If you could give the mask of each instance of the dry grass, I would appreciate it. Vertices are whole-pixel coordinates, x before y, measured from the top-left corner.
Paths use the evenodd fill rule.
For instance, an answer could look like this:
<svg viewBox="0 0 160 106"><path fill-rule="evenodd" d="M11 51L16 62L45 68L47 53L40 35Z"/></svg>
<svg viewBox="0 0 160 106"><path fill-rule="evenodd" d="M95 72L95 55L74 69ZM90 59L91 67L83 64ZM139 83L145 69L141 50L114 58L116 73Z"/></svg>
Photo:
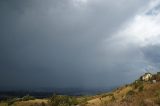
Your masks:
<svg viewBox="0 0 160 106"><path fill-rule="evenodd" d="M0 103L0 106L8 106L7 103Z"/></svg>
<svg viewBox="0 0 160 106"><path fill-rule="evenodd" d="M147 82L141 82L139 83L134 83L127 86L121 87L109 93L105 93L98 95L92 96L88 96L78 97L77 100L82 104L78 106L160 106L160 82L155 83ZM15 101L14 106L42 106L42 103L46 105L44 106L48 106L48 100L46 99L34 99L36 100L22 101L16 102ZM0 103L0 106L8 106L4 103Z"/></svg>
<svg viewBox="0 0 160 106"><path fill-rule="evenodd" d="M48 106L48 100L46 99L37 99L33 100L23 101L16 102L10 106L44 106L42 105ZM0 106L8 106L8 104L3 102L1 104L0 102Z"/></svg>
<svg viewBox="0 0 160 106"><path fill-rule="evenodd" d="M39 105L39 106L43 103L47 106L48 102L47 101L49 100L43 99L34 99L36 100L23 101L18 102L14 103L14 105L19 106L34 106Z"/></svg>
<svg viewBox="0 0 160 106"><path fill-rule="evenodd" d="M135 89L135 84L133 84L126 86L120 88L112 92L108 95L109 94L103 94L99 96L97 96L91 100L88 101L87 106L160 106L160 82L155 83L153 84L149 82L144 82L136 85L137 86ZM115 100L112 99L114 96Z"/></svg>

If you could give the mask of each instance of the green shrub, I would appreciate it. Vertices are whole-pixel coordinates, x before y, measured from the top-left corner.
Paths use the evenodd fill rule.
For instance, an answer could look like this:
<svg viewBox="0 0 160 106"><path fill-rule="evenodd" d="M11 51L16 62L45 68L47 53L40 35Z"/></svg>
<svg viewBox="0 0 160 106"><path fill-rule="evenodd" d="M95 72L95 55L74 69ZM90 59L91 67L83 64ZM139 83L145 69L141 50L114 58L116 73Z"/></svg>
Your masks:
<svg viewBox="0 0 160 106"><path fill-rule="evenodd" d="M71 104L76 105L78 104L78 102L77 98L73 97L71 97Z"/></svg>
<svg viewBox="0 0 160 106"><path fill-rule="evenodd" d="M156 95L159 99L160 97L160 90L156 90Z"/></svg>
<svg viewBox="0 0 160 106"><path fill-rule="evenodd" d="M76 98L68 96L58 95L52 95L54 96L50 97L49 101L48 101L51 106L66 106L77 105L78 103Z"/></svg>
<svg viewBox="0 0 160 106"><path fill-rule="evenodd" d="M155 103L159 105L160 105L160 90L156 90L155 95L156 93L155 97L156 95Z"/></svg>
<svg viewBox="0 0 160 106"><path fill-rule="evenodd" d="M131 90L129 91L128 91L126 95L129 96L134 95L136 93L132 90Z"/></svg>
<svg viewBox="0 0 160 106"><path fill-rule="evenodd" d="M16 102L21 100L18 99L20 98L12 97L10 98L6 101L8 105L9 106L10 106Z"/></svg>
<svg viewBox="0 0 160 106"><path fill-rule="evenodd" d="M27 95L23 97L22 96L22 101L34 100L35 98L33 96Z"/></svg>
<svg viewBox="0 0 160 106"><path fill-rule="evenodd" d="M142 81L138 81L138 82L133 83L134 88L136 89L140 87L142 84L143 86L143 82Z"/></svg>
<svg viewBox="0 0 160 106"><path fill-rule="evenodd" d="M140 92L144 90L144 86L142 85L141 85L138 90Z"/></svg>
<svg viewBox="0 0 160 106"><path fill-rule="evenodd" d="M116 100L113 94L111 101L115 101Z"/></svg>
<svg viewBox="0 0 160 106"><path fill-rule="evenodd" d="M113 94L112 93L109 93L101 95L102 98L109 96L113 96Z"/></svg>
<svg viewBox="0 0 160 106"><path fill-rule="evenodd" d="M8 100L7 102L8 106L12 106L10 105L14 104L15 101L11 100Z"/></svg>

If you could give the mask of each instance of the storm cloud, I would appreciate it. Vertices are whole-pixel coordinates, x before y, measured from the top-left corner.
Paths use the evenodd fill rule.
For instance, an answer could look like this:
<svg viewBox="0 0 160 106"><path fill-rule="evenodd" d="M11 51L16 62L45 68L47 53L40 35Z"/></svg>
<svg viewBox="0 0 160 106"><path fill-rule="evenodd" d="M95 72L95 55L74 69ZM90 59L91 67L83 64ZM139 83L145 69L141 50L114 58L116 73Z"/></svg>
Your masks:
<svg viewBox="0 0 160 106"><path fill-rule="evenodd" d="M158 48L160 48L159 42L160 36L159 25L156 23L160 21L158 8L159 0L152 1L150 0L118 0L120 1L112 0L26 0L1 0L0 3L0 71L0 86L7 87L16 87L20 88L33 87L82 87L86 88L107 87L115 86L130 82L137 78L149 68L151 71L155 72L158 70L159 58L159 52Z"/></svg>

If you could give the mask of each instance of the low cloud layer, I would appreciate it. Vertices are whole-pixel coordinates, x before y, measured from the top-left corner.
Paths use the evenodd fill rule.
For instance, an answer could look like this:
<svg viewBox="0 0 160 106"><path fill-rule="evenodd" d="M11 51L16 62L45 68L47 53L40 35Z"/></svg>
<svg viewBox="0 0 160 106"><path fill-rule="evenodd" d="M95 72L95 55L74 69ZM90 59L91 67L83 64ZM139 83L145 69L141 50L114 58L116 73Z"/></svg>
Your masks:
<svg viewBox="0 0 160 106"><path fill-rule="evenodd" d="M110 87L119 85L130 82L137 78L147 70L154 72L158 71L159 60L159 36L160 32L159 30L160 26L159 0L151 1L153 0L136 0L132 1L124 0L114 1L116 0L55 0L26 0L28 1L18 0L11 1L7 0L2 0L0 3L0 9L1 13L0 20L0 72L0 86L5 87L31 88L32 87L78 87L91 88Z"/></svg>

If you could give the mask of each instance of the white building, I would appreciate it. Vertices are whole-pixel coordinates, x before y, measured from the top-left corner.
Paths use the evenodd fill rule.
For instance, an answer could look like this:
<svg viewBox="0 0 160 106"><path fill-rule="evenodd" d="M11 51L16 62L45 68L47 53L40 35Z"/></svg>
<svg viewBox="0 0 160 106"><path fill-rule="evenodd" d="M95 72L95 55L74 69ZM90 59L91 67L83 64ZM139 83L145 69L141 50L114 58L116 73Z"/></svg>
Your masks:
<svg viewBox="0 0 160 106"><path fill-rule="evenodd" d="M146 73L140 78L144 81L149 81L151 79L153 75L150 73Z"/></svg>

